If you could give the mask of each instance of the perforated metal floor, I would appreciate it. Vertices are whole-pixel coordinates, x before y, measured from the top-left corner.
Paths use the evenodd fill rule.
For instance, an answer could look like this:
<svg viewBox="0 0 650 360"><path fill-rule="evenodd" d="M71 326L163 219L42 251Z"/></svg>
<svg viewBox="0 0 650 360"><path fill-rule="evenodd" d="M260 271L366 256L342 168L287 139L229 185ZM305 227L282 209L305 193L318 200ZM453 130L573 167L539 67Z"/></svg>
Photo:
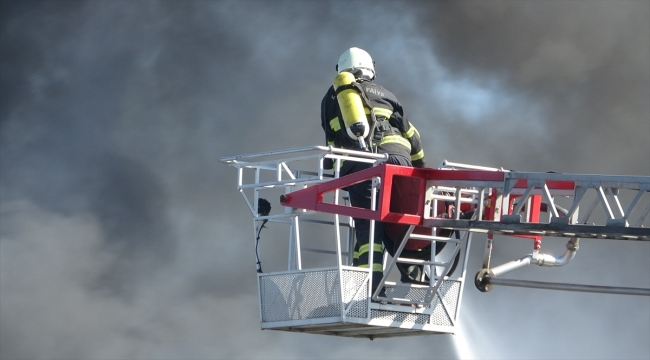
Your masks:
<svg viewBox="0 0 650 360"><path fill-rule="evenodd" d="M453 333L462 282L449 280L443 281L431 305L423 308L416 308L406 305L395 305L370 303L367 297L368 288L367 273L356 268L342 269L342 279L339 283L338 269L326 269L270 274L260 274L261 328L266 329L313 333L328 335L371 338L413 335L419 333L426 335L444 333ZM422 288L387 287L387 296L414 299L430 297L432 289Z"/></svg>

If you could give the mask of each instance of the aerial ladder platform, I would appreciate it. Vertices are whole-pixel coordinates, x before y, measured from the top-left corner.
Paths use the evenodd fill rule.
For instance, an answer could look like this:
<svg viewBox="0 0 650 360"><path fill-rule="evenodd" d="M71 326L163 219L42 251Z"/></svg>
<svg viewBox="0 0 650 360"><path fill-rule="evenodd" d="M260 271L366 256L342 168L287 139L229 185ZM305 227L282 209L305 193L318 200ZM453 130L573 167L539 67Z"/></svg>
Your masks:
<svg viewBox="0 0 650 360"><path fill-rule="evenodd" d="M520 172L444 161L439 168L414 168L384 164L387 155L321 146L314 146L220 158L220 161L238 169L237 187L252 214L258 277L261 328L348 337L373 338L454 333L459 319L468 259L473 233L487 234L482 268L472 279L479 291L490 291L494 285L646 296L650 296L650 289L504 279L502 275L530 265L561 266L569 263L577 253L580 239L603 239L615 241L650 241L650 176L581 175L554 173ZM384 223L396 244L393 255L384 254L384 275L377 290L371 292L372 270L352 266L355 242L353 217L371 220L371 241L376 220ZM531 254L497 266L490 263L496 234L531 240L533 245ZM372 181L372 209L355 208L348 203L345 187L364 181ZM270 247L275 255L280 245L286 246L286 266L263 273L261 249ZM357 161L374 165L368 169L344 176L324 169L324 161L334 161L334 169L339 169L342 161ZM543 237L568 238L566 253L558 256L541 253ZM271 224L286 228L285 243L275 238L262 240L261 230ZM403 281L404 269L419 269L417 281ZM374 252L369 251L370 263Z"/></svg>

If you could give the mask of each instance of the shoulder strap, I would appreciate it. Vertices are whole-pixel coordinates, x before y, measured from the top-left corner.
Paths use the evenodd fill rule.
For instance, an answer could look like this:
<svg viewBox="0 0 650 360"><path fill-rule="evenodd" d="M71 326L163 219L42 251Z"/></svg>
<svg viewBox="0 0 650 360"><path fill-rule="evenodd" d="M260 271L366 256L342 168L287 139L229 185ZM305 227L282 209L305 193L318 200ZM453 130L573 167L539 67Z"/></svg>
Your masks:
<svg viewBox="0 0 650 360"><path fill-rule="evenodd" d="M371 127L369 132L368 143L368 148L371 149L371 152L376 153L377 151L377 146L372 146L374 135L377 129L378 122L374 112L373 108L370 104L369 98L365 90L358 82L353 82L360 93L363 100L366 106L369 110L371 123ZM369 81L364 79L359 79L362 81ZM379 144L379 142L376 143Z"/></svg>

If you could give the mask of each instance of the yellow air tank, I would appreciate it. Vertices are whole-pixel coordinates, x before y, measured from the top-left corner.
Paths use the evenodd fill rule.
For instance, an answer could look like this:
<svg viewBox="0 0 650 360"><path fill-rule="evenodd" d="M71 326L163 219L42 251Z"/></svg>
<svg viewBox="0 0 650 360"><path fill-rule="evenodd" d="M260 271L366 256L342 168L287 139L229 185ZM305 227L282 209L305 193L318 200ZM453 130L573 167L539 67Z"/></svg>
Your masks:
<svg viewBox="0 0 650 360"><path fill-rule="evenodd" d="M366 150L364 138L368 136L369 131L369 127L362 100L360 93L355 88L348 88L337 93L337 99L346 129L348 135L354 140L358 140L361 148ZM354 75L348 72L341 72L335 77L333 82L335 90L342 86L352 84L355 80Z"/></svg>

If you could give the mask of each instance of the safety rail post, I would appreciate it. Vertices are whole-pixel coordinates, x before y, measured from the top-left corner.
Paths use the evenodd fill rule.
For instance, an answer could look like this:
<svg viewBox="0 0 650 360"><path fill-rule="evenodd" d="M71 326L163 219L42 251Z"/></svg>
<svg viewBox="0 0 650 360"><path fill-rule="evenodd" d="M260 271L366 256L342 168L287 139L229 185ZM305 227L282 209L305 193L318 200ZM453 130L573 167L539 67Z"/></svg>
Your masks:
<svg viewBox="0 0 650 360"><path fill-rule="evenodd" d="M369 299L377 296L381 289L381 283L373 294L372 288L374 271L375 235L375 220L371 218L369 222L368 255L368 289L367 296ZM372 178L371 193L371 210L376 211L377 191L381 183L377 178ZM371 318L371 307L368 305L367 312L367 317Z"/></svg>

